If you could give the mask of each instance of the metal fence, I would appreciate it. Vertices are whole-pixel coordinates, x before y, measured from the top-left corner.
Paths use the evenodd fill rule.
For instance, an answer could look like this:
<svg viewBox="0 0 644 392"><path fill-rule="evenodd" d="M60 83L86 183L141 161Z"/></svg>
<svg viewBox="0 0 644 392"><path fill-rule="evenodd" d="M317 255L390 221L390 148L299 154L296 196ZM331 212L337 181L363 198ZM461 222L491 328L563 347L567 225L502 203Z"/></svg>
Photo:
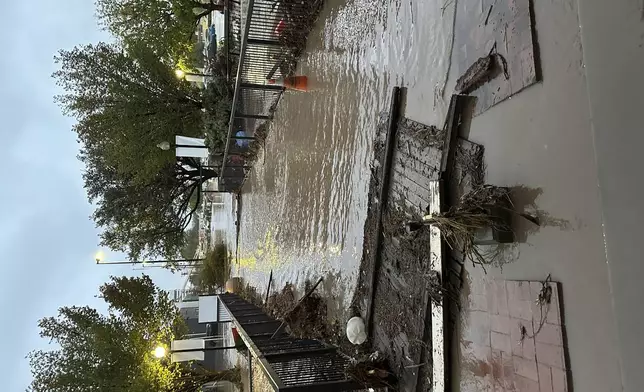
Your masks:
<svg viewBox="0 0 644 392"><path fill-rule="evenodd" d="M253 305L242 299L238 295L229 293L220 295L223 304L228 311L253 358L256 359L275 391L305 391L310 392L325 391L329 392L338 391L351 391L362 390L367 387L350 379L345 372L350 360L338 352L336 348L319 341L311 339L301 339L290 336L279 328L282 323L265 314L259 307Z"/></svg>
<svg viewBox="0 0 644 392"><path fill-rule="evenodd" d="M265 137L266 128L259 135L257 131L265 122L271 119L284 88L270 81L290 76L294 72L297 60L306 43L306 39L321 6L323 0L228 0L225 13L226 23L226 41L229 65L236 65L234 95L228 132L221 166L220 189L231 191L239 191L244 180L248 158L258 152L253 150L252 143L241 143L237 135L241 129L247 137ZM227 170L232 167L242 167L237 170Z"/></svg>

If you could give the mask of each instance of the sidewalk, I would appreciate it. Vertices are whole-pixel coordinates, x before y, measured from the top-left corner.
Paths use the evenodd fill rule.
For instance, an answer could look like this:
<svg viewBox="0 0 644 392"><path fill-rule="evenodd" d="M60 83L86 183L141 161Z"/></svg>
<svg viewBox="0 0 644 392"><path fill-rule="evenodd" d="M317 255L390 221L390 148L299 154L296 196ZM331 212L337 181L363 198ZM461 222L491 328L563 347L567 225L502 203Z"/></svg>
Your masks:
<svg viewBox="0 0 644 392"><path fill-rule="evenodd" d="M547 214L545 218L550 224L527 236L514 250L514 261L499 268L488 269L487 276L482 269L465 265L470 286L478 286L496 280L544 280L548 274L562 285L563 312L568 335L571 381L576 391L591 392L622 391L622 376L620 366L620 350L613 306L613 292L609 279L604 242L602 199L599 194L592 118L590 113L586 69L576 2L567 0L560 2L533 2L543 81L530 87L473 119L467 137L485 147L486 182L502 186L524 185L538 190L535 201L536 207ZM466 368L462 357L456 357L453 369L453 381L464 391L470 390L461 370ZM408 110L409 117L424 122L423 111ZM463 325L476 329L476 321L464 316ZM467 349L467 339L460 335L457 350ZM449 79L452 87L458 76L453 68ZM470 293L464 293L470 304L478 300Z"/></svg>

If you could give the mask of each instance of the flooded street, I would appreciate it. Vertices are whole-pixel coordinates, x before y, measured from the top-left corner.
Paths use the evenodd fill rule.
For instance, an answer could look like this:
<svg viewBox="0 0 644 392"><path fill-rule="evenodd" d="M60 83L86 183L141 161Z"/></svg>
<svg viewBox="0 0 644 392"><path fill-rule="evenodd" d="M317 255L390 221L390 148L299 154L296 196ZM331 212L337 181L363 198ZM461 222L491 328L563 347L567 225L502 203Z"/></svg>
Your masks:
<svg viewBox="0 0 644 392"><path fill-rule="evenodd" d="M407 87L404 116L424 124L442 127L449 98L459 76L482 56L501 56L502 72L472 94L478 98L476 116L460 129L459 136L484 147L485 184L533 189L522 205L541 211L544 222L515 241L508 263L483 269L464 263L459 311L453 317L452 362L444 364L456 388L465 392L488 390L519 391L544 390L619 391L640 384L641 345L636 344L642 318L632 311L641 296L631 295L639 285L639 248L633 246L642 227L634 220L640 212L631 196L640 194L635 165L624 159L636 156L640 143L632 84L641 79L634 66L641 64L642 26L640 14L622 5L563 0L556 2L531 2L526 0L458 2L448 0L422 1L328 0L299 63L298 74L308 76L311 89L308 93L286 92L275 113L265 147L247 181L242 195L239 264L234 272L265 293L271 269L274 273L273 291L292 281L301 291L305 281L325 276L324 295L340 320L344 320L359 276L374 139L380 114L388 110L392 86ZM548 277L553 285L551 306L560 319L543 319L542 308L533 308ZM405 343L409 331L395 324L387 333ZM416 369L403 352L394 365ZM604 17L614 11L624 17L611 19L618 22L604 24ZM396 296L387 296L393 308L402 307ZM454 16L455 2L460 11L456 22ZM622 60L625 54L634 58L632 62Z"/></svg>
<svg viewBox="0 0 644 392"><path fill-rule="evenodd" d="M368 184L373 141L380 112L387 110L391 89L395 84L409 87L407 114L431 124L442 118L445 104L439 95L448 73L454 8L441 9L442 4L418 1L390 3L387 8L375 0L331 1L327 2L299 65L299 73L308 76L311 92L286 92L276 112L263 154L246 183L242 202L239 274L261 290L265 290L270 270L274 272L275 288L281 288L285 282L295 282L300 288L306 280L326 276L325 289L337 302L330 305L338 310L346 309L350 304L362 253L364 221L366 217Z"/></svg>

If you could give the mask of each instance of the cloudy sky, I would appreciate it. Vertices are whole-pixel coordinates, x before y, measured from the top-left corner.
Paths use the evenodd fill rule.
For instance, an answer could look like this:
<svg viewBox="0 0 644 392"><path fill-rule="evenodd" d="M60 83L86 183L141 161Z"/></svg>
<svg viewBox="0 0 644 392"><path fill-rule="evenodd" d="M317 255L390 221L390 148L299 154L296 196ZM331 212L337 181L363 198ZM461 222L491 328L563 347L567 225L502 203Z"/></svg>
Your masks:
<svg viewBox="0 0 644 392"><path fill-rule="evenodd" d="M0 366L3 392L24 391L31 378L25 355L31 350L46 347L47 342L38 337L37 319L55 314L58 307L68 305L99 305L96 295L98 286L112 275L141 274L128 266L96 266L93 261L98 242L97 230L88 218L92 211L83 188L81 176L82 167L76 158L79 147L71 130L73 119L63 117L52 97L59 92L50 76L55 69L52 58L59 49L109 39L99 29L94 18L93 0L32 0L28 1L3 1L0 17L0 114L2 118L0 152L3 162L0 167L0 259L3 267L0 276L0 310L3 316L0 325L0 334L3 338ZM178 288L181 279L164 270L152 269L150 275L164 289ZM114 260L121 255L107 255Z"/></svg>

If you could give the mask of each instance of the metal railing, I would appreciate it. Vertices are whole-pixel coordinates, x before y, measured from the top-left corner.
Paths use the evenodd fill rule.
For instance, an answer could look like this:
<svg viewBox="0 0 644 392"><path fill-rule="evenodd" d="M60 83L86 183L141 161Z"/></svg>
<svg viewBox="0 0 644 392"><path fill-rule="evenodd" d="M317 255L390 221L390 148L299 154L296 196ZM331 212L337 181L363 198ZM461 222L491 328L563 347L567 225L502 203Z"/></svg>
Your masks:
<svg viewBox="0 0 644 392"><path fill-rule="evenodd" d="M325 391L329 392L338 391L352 391L361 390L367 387L350 379L345 372L351 360L337 352L336 348L314 339L302 339L289 336L286 332L280 332L281 322L270 317L258 307L247 302L235 294L228 293L220 295L220 299L230 315L242 339L248 348L252 356L249 360L255 359L271 384L275 391L305 391L310 392Z"/></svg>
<svg viewBox="0 0 644 392"><path fill-rule="evenodd" d="M237 62L233 99L226 141L222 158L220 184L221 189L230 189L241 188L246 172L243 163L241 170L227 170L237 166L248 157L249 150L248 146L239 147L237 132L242 129L245 134L254 137L256 131L264 122L272 119L273 113L284 89L281 85L269 83L270 79L279 79L290 75L294 72L297 58L306 45L306 38L321 6L323 0L292 1L260 0L228 0L225 14L229 65Z"/></svg>

